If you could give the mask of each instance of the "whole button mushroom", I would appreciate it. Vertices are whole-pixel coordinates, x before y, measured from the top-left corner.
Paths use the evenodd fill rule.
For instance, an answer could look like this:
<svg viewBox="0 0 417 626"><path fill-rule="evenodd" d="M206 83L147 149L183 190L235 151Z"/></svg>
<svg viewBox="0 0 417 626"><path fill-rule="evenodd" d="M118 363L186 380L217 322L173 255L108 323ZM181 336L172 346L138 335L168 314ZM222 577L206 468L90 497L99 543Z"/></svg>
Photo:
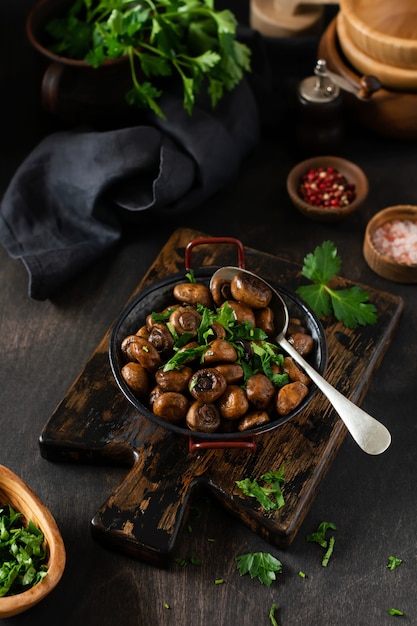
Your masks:
<svg viewBox="0 0 417 626"><path fill-rule="evenodd" d="M172 350L174 343L174 338L171 333L167 325L162 323L157 323L152 326L149 332L148 337L148 341L154 345L159 354L163 357L170 354Z"/></svg>
<svg viewBox="0 0 417 626"><path fill-rule="evenodd" d="M138 342L138 335L134 334L135 335L129 335L124 338L121 344L121 350L124 356L126 361L135 361L136 359L134 352L132 350L132 344Z"/></svg>
<svg viewBox="0 0 417 626"><path fill-rule="evenodd" d="M177 369L166 371L162 369L158 370L155 375L155 379L158 386L164 391L171 391L182 392L186 390L191 376L193 374L193 370L187 366L183 366Z"/></svg>
<svg viewBox="0 0 417 626"><path fill-rule="evenodd" d="M229 385L217 402L218 407L222 416L226 419L233 420L240 418L248 411L249 403L245 391L240 387L236 385Z"/></svg>
<svg viewBox="0 0 417 626"><path fill-rule="evenodd" d="M179 336L185 333L189 333L195 336L201 323L201 315L194 307L190 306L180 307L173 311L169 318L169 321Z"/></svg>
<svg viewBox="0 0 417 626"><path fill-rule="evenodd" d="M272 309L269 307L264 307L254 311L255 315L255 327L259 328L265 332L268 336L272 336L275 331L274 316Z"/></svg>
<svg viewBox="0 0 417 626"><path fill-rule="evenodd" d="M213 340L208 346L204 353L202 359L205 364L223 362L233 363L237 361L238 355L236 349L228 341L219 339L217 340Z"/></svg>
<svg viewBox="0 0 417 626"><path fill-rule="evenodd" d="M272 291L265 283L256 276L243 272L239 272L232 278L230 287L232 296L236 300L256 309L260 308L267 307L272 297Z"/></svg>
<svg viewBox="0 0 417 626"><path fill-rule="evenodd" d="M301 356L308 356L312 352L314 345L314 341L311 335L304 333L294 333L288 337L288 341Z"/></svg>
<svg viewBox="0 0 417 626"><path fill-rule="evenodd" d="M150 383L148 374L144 367L137 362L129 362L122 367L121 374L123 378L129 387L138 397L143 398L149 394Z"/></svg>
<svg viewBox="0 0 417 626"><path fill-rule="evenodd" d="M236 363L222 363L215 366L214 369L225 377L227 384L238 384L243 382L244 377L244 373L243 368L240 364Z"/></svg>
<svg viewBox="0 0 417 626"><path fill-rule="evenodd" d="M279 415L284 416L296 409L308 393L308 387L301 382L295 381L280 388L276 400L276 407Z"/></svg>
<svg viewBox="0 0 417 626"><path fill-rule="evenodd" d="M255 316L254 312L251 307L243 303L238 302L233 300L227 300L227 305L232 309L235 320L239 323L247 322L255 326Z"/></svg>
<svg viewBox="0 0 417 626"><path fill-rule="evenodd" d="M311 380L301 369L291 357L288 356L284 358L283 367L284 372L286 372L291 381L299 381L303 383L308 386L311 382Z"/></svg>
<svg viewBox="0 0 417 626"><path fill-rule="evenodd" d="M246 392L248 399L256 409L267 409L271 404L275 396L276 389L272 381L264 374L258 373L248 377L246 388Z"/></svg>
<svg viewBox="0 0 417 626"><path fill-rule="evenodd" d="M176 299L183 304L197 305L198 303L207 308L211 308L213 304L212 296L209 288L205 285L201 283L180 283L182 284L174 285L173 294Z"/></svg>
<svg viewBox="0 0 417 626"><path fill-rule="evenodd" d="M215 404L206 404L196 400L189 408L186 417L187 426L193 431L209 433L213 433L217 431L221 422L220 414L218 409Z"/></svg>
<svg viewBox="0 0 417 626"><path fill-rule="evenodd" d="M161 358L155 347L147 340L137 336L137 340L131 343L130 349L135 359L148 371L153 372L161 365Z"/></svg>
<svg viewBox="0 0 417 626"><path fill-rule="evenodd" d="M189 382L189 391L193 398L207 404L214 402L222 395L225 390L227 385L226 380L223 375L212 368L205 368L199 370L193 374Z"/></svg>
<svg viewBox="0 0 417 626"><path fill-rule="evenodd" d="M218 322L214 322L211 324L211 328L213 332L216 339L224 339L226 336L226 329Z"/></svg>
<svg viewBox="0 0 417 626"><path fill-rule="evenodd" d="M184 420L189 406L189 402L185 395L178 392L170 392L165 392L157 396L154 401L152 406L152 410L154 414L171 423L177 424Z"/></svg>
<svg viewBox="0 0 417 626"><path fill-rule="evenodd" d="M212 280L210 284L210 288L213 300L216 306L220 306L227 300L232 299L230 288L230 280L226 279L222 277L217 277Z"/></svg>

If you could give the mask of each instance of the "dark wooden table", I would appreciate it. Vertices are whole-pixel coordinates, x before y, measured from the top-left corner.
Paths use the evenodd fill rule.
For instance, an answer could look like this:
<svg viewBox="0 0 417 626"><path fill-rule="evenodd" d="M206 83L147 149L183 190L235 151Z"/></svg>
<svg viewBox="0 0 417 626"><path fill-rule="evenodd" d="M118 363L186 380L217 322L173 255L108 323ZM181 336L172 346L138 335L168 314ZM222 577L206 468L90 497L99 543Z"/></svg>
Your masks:
<svg viewBox="0 0 417 626"><path fill-rule="evenodd" d="M151 217L145 228L128 233L115 251L86 271L51 300L40 302L28 299L26 269L0 249L0 382L1 463L20 475L46 504L56 518L65 543L68 564L60 584L47 599L27 613L7 621L12 624L112 625L120 623L130 626L233 624L270 624L269 609L276 603L275 616L280 626L380 625L392 623L387 608L403 610L405 623L417 623L417 603L415 591L416 541L415 506L417 419L415 395L417 338L417 287L387 282L368 269L361 252L366 223L375 212L391 204L417 203L415 176L417 145L369 135L353 127L342 153L364 167L370 182L370 194L361 212L335 227L308 221L293 210L285 191L285 176L296 158L278 121L276 128L265 127L261 143L243 165L238 179L194 211L153 225ZM329 238L336 244L343 262L341 275L350 280L403 298L404 312L361 405L390 428L393 445L377 458L364 454L347 434L331 464L290 547L281 550L222 508L206 491L194 495L187 523L178 536L170 568L161 569L101 545L91 536L91 519L129 471L122 466L52 462L40 456L39 438L44 426L173 232L180 226L218 235L230 235L241 239L244 245L301 264L306 253ZM2 98L6 94L8 118L1 118L0 176L2 193L19 163L49 128L36 105L36 90L31 78L32 54L23 44L14 62L8 55L1 74ZM235 560L239 554L257 551L270 552L282 561L283 571L269 588L238 573ZM336 524L334 553L327 567L321 565L323 550L305 539L323 520ZM4 10L11 29L22 37L23 16L33 2L22 2L19 9L10 1ZM402 566L391 572L387 566L390 555L403 559ZM188 561L186 566L178 565L176 558Z"/></svg>

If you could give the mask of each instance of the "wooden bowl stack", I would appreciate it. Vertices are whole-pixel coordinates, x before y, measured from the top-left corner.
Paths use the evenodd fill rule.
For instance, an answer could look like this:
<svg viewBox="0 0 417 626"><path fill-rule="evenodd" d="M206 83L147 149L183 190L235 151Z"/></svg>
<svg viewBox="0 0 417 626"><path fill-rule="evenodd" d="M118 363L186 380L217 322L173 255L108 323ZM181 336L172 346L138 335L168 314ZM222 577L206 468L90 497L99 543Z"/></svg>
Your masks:
<svg viewBox="0 0 417 626"><path fill-rule="evenodd" d="M361 100L349 93L345 92L345 103L354 118L358 121L360 125L382 136L410 141L417 139L417 90L407 89L396 89L383 86L367 100ZM343 29L345 20L341 15L346 16L340 11L337 18L333 19L321 37L318 49L319 58L326 60L328 69L338 74L358 89L363 75L371 73L377 76L376 59L372 63L372 58L363 52L363 56L372 67L366 67L373 72L361 70L355 67L355 63L348 60L342 45L347 49L350 42ZM396 75L398 81L402 81L398 67ZM346 2L354 0L342 0L341 5Z"/></svg>
<svg viewBox="0 0 417 626"><path fill-rule="evenodd" d="M340 0L340 9L337 19L337 31L340 45L345 56L355 68L365 75L376 75L384 87L392 89L417 91L417 4L415 0L350 0Z"/></svg>
<svg viewBox="0 0 417 626"><path fill-rule="evenodd" d="M19 477L6 467L0 465L0 502L1 506L11 505L15 511L21 513L25 525L30 521L41 530L45 538L47 554L47 564L48 568L46 577L30 589L15 595L0 597L0 619L14 616L27 610L39 602L53 590L61 578L65 568L66 556L64 544L60 532L52 515L32 491Z"/></svg>

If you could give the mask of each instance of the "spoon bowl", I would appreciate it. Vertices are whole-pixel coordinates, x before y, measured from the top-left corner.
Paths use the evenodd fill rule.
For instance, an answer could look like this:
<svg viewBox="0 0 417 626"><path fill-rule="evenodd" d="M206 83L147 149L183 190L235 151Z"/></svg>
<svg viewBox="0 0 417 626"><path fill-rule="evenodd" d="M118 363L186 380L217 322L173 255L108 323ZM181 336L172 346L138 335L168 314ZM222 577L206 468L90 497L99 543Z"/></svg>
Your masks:
<svg viewBox="0 0 417 626"><path fill-rule="evenodd" d="M219 279L231 281L236 274L244 273L261 282L271 290L272 296L269 306L273 310L276 336L274 341L299 365L326 397L344 423L353 438L362 450L371 455L378 455L385 451L391 443L391 436L388 430L384 425L368 414L344 396L321 376L294 348L287 340L285 336L288 327L289 317L287 306L278 292L266 281L257 275L245 269L231 266L225 266L216 271L212 276L210 284Z"/></svg>

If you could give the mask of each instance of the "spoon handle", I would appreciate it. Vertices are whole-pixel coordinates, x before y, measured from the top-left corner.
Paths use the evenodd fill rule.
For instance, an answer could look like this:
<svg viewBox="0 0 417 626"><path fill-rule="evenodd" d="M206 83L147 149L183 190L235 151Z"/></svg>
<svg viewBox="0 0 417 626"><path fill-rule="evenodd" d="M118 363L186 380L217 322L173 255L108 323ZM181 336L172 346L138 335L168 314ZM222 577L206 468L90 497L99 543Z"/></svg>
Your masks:
<svg viewBox="0 0 417 626"><path fill-rule="evenodd" d="M310 366L284 337L280 336L276 339L279 344L300 366L327 398L337 412L355 441L361 448L365 452L372 455L382 454L389 446L391 441L391 435L385 426L353 403L344 396L324 379L316 370Z"/></svg>

